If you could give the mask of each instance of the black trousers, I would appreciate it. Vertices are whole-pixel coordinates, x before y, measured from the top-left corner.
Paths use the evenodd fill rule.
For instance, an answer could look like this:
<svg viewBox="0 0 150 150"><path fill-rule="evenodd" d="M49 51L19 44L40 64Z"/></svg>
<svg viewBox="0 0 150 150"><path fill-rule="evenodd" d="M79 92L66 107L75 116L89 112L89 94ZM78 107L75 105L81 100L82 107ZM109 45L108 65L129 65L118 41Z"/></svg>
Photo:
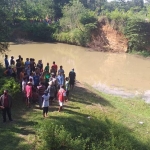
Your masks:
<svg viewBox="0 0 150 150"><path fill-rule="evenodd" d="M48 111L48 107L43 107L43 114L47 113L46 114L49 112Z"/></svg>
<svg viewBox="0 0 150 150"><path fill-rule="evenodd" d="M12 120L11 115L11 109L7 107L3 109L2 110L3 122L6 122L6 113L10 121Z"/></svg>

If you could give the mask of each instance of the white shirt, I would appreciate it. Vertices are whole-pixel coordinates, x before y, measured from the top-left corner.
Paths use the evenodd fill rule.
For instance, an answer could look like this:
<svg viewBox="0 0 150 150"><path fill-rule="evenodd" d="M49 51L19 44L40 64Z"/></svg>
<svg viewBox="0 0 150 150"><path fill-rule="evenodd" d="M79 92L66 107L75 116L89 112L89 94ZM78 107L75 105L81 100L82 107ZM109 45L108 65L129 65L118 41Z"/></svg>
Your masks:
<svg viewBox="0 0 150 150"><path fill-rule="evenodd" d="M26 83L25 81L22 81L22 92L24 92L25 91Z"/></svg>
<svg viewBox="0 0 150 150"><path fill-rule="evenodd" d="M45 95L45 94L42 96L43 100L42 107L48 107L49 105L49 99L50 95L49 94Z"/></svg>
<svg viewBox="0 0 150 150"><path fill-rule="evenodd" d="M34 85L34 80L32 76L29 76L29 79L32 79L32 85Z"/></svg>

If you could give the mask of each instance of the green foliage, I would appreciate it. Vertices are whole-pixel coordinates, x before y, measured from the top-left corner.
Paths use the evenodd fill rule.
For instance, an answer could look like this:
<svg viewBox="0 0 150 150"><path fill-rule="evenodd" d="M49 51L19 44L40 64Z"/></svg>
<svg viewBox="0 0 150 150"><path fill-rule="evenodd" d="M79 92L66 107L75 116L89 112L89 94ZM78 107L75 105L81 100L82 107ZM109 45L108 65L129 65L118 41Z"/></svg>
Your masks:
<svg viewBox="0 0 150 150"><path fill-rule="evenodd" d="M2 76L4 75L4 69L1 63L0 64L0 87L1 85L0 91L0 95L4 93L3 92L4 90L8 90L10 94L11 94L13 98L17 98L16 97L20 91L20 85L13 79L15 78L6 77Z"/></svg>
<svg viewBox="0 0 150 150"><path fill-rule="evenodd" d="M14 78L13 78L4 77L0 78L0 86L1 84L0 94L2 94L4 90L8 90L10 94L11 94L13 98L16 98L20 90L20 86L14 79Z"/></svg>
<svg viewBox="0 0 150 150"><path fill-rule="evenodd" d="M70 44L81 45L85 46L88 41L88 38L86 38L86 34L84 34L84 32L77 28L74 29L68 32L62 32L58 34L55 34L55 37L58 41L63 42Z"/></svg>
<svg viewBox="0 0 150 150"><path fill-rule="evenodd" d="M145 146L138 144L136 140L130 135L130 131L124 127L122 125L108 119L101 115L98 115L99 119L95 118L94 116L89 120L81 115L80 118L77 114L70 117L65 116L65 117L60 116L56 116L57 120L52 120L53 122L49 121L51 120L44 121L37 126L36 129L37 127L38 142L40 142L39 150L88 150L100 150L107 149L105 150L114 149L136 149L136 150L140 149L145 148Z"/></svg>
<svg viewBox="0 0 150 150"><path fill-rule="evenodd" d="M41 143L42 141L40 148L38 149L43 150L57 150L68 149L79 150L77 149L84 150L85 148L85 144L83 139L79 136L75 138L72 138L70 133L65 130L63 126L59 126L53 123L46 122L46 123L40 125L38 132L40 139Z"/></svg>
<svg viewBox="0 0 150 150"><path fill-rule="evenodd" d="M59 26L59 24L57 23L48 24L39 22L31 23L28 21L22 21L20 26L16 28L14 28L16 34L12 33L13 38L17 38L19 37L17 36L22 36L18 38L22 38L33 41L50 42L54 41L55 40L53 36L53 35L57 30Z"/></svg>
<svg viewBox="0 0 150 150"><path fill-rule="evenodd" d="M149 47L150 40L149 35L150 37L150 26L145 17L146 17L145 12L148 10L143 9L139 12L137 11L136 13L135 6L133 10L133 8L130 10L126 12L124 11L120 11L117 9L111 12L106 12L105 14L109 20L109 22L113 27L115 29L124 34L128 41L128 52L137 51L143 51L143 50L147 51L147 47Z"/></svg>
<svg viewBox="0 0 150 150"><path fill-rule="evenodd" d="M131 52L134 50L139 51L143 51L141 50L146 49L147 46L149 46L150 37L149 39L150 33L150 24L141 20L133 19L132 20L128 20L128 21L125 27L124 33L125 35L128 39L128 51Z"/></svg>
<svg viewBox="0 0 150 150"><path fill-rule="evenodd" d="M63 17L60 21L60 33L56 34L55 36L58 41L74 44L86 46L87 44L90 40L91 35L90 34L92 30L96 28L97 19L94 12L87 10L83 5L83 4L78 1L73 1L72 3L65 6L63 10Z"/></svg>
<svg viewBox="0 0 150 150"><path fill-rule="evenodd" d="M0 42L0 53L4 53L4 52L8 51L9 43L7 42Z"/></svg>

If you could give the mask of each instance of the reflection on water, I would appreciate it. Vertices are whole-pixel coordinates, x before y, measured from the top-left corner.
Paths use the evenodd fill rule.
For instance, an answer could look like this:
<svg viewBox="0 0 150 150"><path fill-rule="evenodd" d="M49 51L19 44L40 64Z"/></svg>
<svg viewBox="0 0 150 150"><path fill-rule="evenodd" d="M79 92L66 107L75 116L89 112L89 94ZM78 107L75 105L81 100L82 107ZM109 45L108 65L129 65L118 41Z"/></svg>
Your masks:
<svg viewBox="0 0 150 150"><path fill-rule="evenodd" d="M87 49L82 47L57 43L59 44L37 43L32 43L34 44L14 45L9 46L11 51L7 54L10 56L12 55L16 57L15 58L19 55L23 56L24 60L28 57L35 58L36 62L40 59L43 59L44 66L48 61L51 65L54 60L58 66L63 65L67 77L69 71L74 68L77 75L77 80L84 82L96 87L103 85L112 88L118 88L123 89L129 91L137 91L142 92L150 89L150 81L149 83L150 75L150 60L143 58L126 54L117 54L98 52L92 52Z"/></svg>

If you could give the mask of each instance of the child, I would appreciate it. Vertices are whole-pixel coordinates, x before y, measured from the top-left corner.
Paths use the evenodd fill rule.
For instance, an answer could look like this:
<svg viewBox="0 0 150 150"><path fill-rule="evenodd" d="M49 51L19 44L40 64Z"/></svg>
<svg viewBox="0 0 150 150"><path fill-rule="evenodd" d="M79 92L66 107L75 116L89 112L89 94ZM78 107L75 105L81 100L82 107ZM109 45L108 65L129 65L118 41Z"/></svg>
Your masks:
<svg viewBox="0 0 150 150"><path fill-rule="evenodd" d="M29 81L26 86L26 103L27 107L30 107L31 100L32 98L32 85Z"/></svg>
<svg viewBox="0 0 150 150"><path fill-rule="evenodd" d="M67 102L69 98L69 92L70 88L69 79L67 76L65 79L66 80L65 83L66 96L67 101L66 99Z"/></svg>
<svg viewBox="0 0 150 150"><path fill-rule="evenodd" d="M57 95L58 97L59 104L59 108L58 111L60 112L62 110L64 101L65 101L66 97L66 90L65 92L64 87L65 86L61 85Z"/></svg>
<svg viewBox="0 0 150 150"><path fill-rule="evenodd" d="M43 111L43 117L47 117L48 110L49 104L49 97L50 97L47 91L44 91L44 95L42 97L43 101L42 105Z"/></svg>

